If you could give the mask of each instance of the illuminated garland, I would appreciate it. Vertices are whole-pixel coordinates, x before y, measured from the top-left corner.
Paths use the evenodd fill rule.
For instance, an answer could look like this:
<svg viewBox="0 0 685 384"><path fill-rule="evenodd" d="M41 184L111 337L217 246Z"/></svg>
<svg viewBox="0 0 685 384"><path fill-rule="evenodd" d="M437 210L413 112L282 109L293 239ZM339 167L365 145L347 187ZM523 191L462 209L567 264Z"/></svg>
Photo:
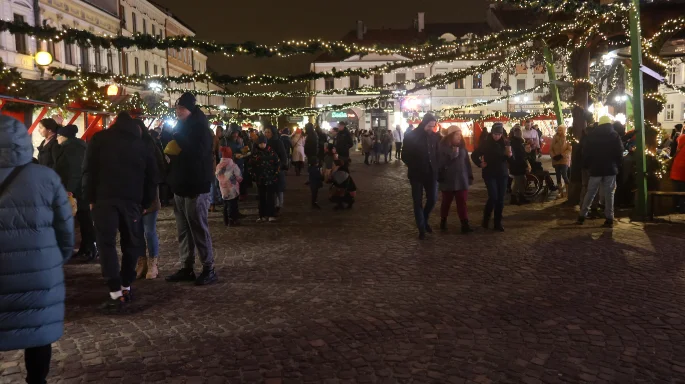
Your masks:
<svg viewBox="0 0 685 384"><path fill-rule="evenodd" d="M503 96L497 98L475 103L468 105L461 106L453 108L444 108L440 110L432 112L439 113L448 113L460 110L468 109L472 109L491 104L503 101L508 99L514 97L533 92L539 89L549 86L550 82L544 82L534 87L527 89Z"/></svg>
<svg viewBox="0 0 685 384"><path fill-rule="evenodd" d="M493 0L494 2L510 4L520 8L545 11L552 14L559 13L573 13L577 15L584 14L592 14L599 15L618 10L623 11L629 11L628 0L620 0L610 4L602 5L597 2L585 0Z"/></svg>
<svg viewBox="0 0 685 384"><path fill-rule="evenodd" d="M658 52L669 38L675 34L681 31L685 28L685 16L681 16L681 17L670 19L662 23L658 31L650 38L643 41L643 45L647 50L654 54L658 54Z"/></svg>
<svg viewBox="0 0 685 384"><path fill-rule="evenodd" d="M511 120L513 119L518 120L533 119L539 117L545 117L555 115L554 111L550 109L544 109L540 112L532 113L527 113L520 117L519 116L513 117L511 116L512 112L494 112L489 114L477 116L479 117L474 120L472 115L464 114L453 114L455 113L441 115L442 120L460 119L461 120L472 120L475 122L479 122L488 120L492 119L496 119L505 118ZM567 119L571 117L570 115L564 115L563 118Z"/></svg>
<svg viewBox="0 0 685 384"><path fill-rule="evenodd" d="M665 79L664 78L663 85L666 87L679 93L683 95L685 95L685 87L679 87L675 85L672 84Z"/></svg>

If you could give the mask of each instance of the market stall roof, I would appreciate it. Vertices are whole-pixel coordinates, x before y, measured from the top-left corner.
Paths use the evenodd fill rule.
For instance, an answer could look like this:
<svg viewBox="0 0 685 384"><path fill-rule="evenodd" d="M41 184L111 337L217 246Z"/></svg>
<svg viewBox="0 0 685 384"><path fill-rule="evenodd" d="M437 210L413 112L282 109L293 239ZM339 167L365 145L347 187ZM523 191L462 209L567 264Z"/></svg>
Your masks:
<svg viewBox="0 0 685 384"><path fill-rule="evenodd" d="M25 80L27 86L31 86L37 91L37 95L38 99L45 100L50 100L67 91L71 87L79 81L75 80L53 80L50 79L46 80Z"/></svg>

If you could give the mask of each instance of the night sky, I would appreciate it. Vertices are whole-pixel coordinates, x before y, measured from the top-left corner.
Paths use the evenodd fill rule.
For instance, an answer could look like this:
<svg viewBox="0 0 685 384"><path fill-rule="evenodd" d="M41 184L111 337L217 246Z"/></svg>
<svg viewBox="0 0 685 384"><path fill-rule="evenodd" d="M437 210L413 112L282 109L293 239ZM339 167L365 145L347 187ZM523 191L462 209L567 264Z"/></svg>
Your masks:
<svg viewBox="0 0 685 384"><path fill-rule="evenodd" d="M439 22L471 22L484 20L488 4L482 0L455 0L434 2L353 0L331 2L326 0L298 0L279 2L279 6L269 6L268 3L277 3L276 0L219 1L215 0L159 0L158 4L165 6L195 30L198 37L226 43L233 42L254 41L258 43L276 43L282 40L319 38L338 41L350 30L356 29L356 20L362 20L369 29L382 28L411 28L418 12L426 12L426 23ZM290 58L274 58L270 59L210 57L209 66L217 72L235 75L262 73L282 75L307 72L314 56L304 55ZM304 104L304 99L278 98L272 101L251 98L243 101L241 107L291 106L295 103ZM266 87L252 87L256 90L266 90Z"/></svg>

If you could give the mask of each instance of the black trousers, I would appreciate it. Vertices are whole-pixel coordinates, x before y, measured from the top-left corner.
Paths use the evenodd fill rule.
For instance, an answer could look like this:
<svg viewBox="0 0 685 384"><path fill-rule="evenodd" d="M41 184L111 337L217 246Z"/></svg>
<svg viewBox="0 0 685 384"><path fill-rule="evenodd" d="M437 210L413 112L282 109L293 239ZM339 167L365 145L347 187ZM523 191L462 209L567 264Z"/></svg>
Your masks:
<svg viewBox="0 0 685 384"><path fill-rule="evenodd" d="M398 160L401 156L401 154L403 143L401 142L397 142L395 143L396 149L396 156L395 156Z"/></svg>
<svg viewBox="0 0 685 384"><path fill-rule="evenodd" d="M230 200L223 200L223 212L224 222L227 223L229 219L235 220L239 219L239 198L237 197Z"/></svg>
<svg viewBox="0 0 685 384"><path fill-rule="evenodd" d="M49 373L51 357L51 345L49 344L44 346L25 349L25 362L27 373L26 382L29 384L43 384L47 383L46 379Z"/></svg>
<svg viewBox="0 0 685 384"><path fill-rule="evenodd" d="M92 213L95 225L96 237L99 249L102 273L111 292L119 291L122 287L129 287L135 279L136 274L135 270L138 257L145 254L144 226L143 228L141 207L133 202L117 201L101 201L95 204ZM120 244L122 252L122 260L120 267L116 246L117 231L120 235Z"/></svg>
<svg viewBox="0 0 685 384"><path fill-rule="evenodd" d="M259 217L264 218L275 217L275 196L277 188L277 184L272 184L270 185L258 185L259 207Z"/></svg>
<svg viewBox="0 0 685 384"><path fill-rule="evenodd" d="M77 199L77 211L76 218L79 224L81 239L80 250L84 251L88 250L91 251L95 251L94 246L96 239L94 226L89 205L81 199Z"/></svg>

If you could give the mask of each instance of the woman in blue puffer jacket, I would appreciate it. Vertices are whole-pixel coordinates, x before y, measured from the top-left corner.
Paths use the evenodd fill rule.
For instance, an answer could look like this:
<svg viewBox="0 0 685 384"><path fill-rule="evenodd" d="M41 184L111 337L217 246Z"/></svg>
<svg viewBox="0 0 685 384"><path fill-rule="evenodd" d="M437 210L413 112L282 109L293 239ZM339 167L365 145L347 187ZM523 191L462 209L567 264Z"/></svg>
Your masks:
<svg viewBox="0 0 685 384"><path fill-rule="evenodd" d="M49 371L51 355L51 344L61 338L63 332L65 292L63 266L72 253L74 242L72 210L65 190L58 175L49 168L32 163L33 147L25 126L16 119L6 116L0 116L0 351L24 349L28 384L45 383Z"/></svg>

